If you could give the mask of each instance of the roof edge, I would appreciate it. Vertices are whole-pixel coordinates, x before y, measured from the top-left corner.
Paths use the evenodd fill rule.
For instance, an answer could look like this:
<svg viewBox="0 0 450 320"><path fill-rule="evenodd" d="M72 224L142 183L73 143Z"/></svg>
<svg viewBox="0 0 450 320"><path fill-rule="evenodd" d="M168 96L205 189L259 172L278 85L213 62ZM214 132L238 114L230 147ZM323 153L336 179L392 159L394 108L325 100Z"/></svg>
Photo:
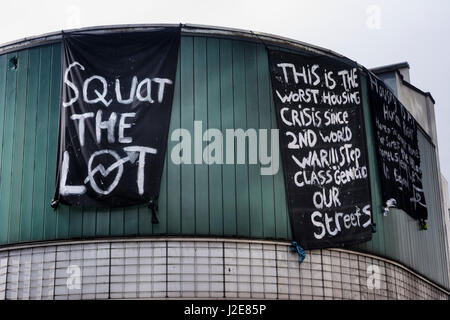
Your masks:
<svg viewBox="0 0 450 320"><path fill-rule="evenodd" d="M62 39L62 33L79 32L83 32L97 34L112 32L143 31L166 27L176 27L181 25L181 30L183 34L192 35L198 34L207 35L226 36L236 38L243 38L250 40L271 44L297 47L309 51L341 58L350 59L341 54L325 48L293 39L271 34L249 30L223 27L194 24L123 24L121 25L106 25L89 27L85 27L77 29L62 30L24 38L0 44L0 54L3 54L28 48L57 42Z"/></svg>
<svg viewBox="0 0 450 320"><path fill-rule="evenodd" d="M434 99L430 92L426 92L418 88L409 82L405 80L403 75L401 74L399 70L402 69L406 68L410 69L410 67L409 63L405 61L406 62L402 62L383 66L372 68L369 70L371 71L377 75L385 73L394 72L398 74L403 85L425 96L430 98L433 104L435 104L435 100Z"/></svg>
<svg viewBox="0 0 450 320"><path fill-rule="evenodd" d="M396 71L400 69L408 68L409 70L410 66L409 63L405 61L405 62L396 63L383 66L375 67L370 69L373 73L378 74Z"/></svg>

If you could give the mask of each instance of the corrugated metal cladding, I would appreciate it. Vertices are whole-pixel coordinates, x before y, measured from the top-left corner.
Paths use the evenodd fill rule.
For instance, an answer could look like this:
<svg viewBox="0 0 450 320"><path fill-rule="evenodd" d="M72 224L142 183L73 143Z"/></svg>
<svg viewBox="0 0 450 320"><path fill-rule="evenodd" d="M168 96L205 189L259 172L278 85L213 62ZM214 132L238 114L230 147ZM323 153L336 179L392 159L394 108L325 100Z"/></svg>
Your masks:
<svg viewBox="0 0 450 320"><path fill-rule="evenodd" d="M0 218L0 244L43 240L116 236L185 235L225 236L287 240L291 238L282 167L276 176L261 176L259 165L176 165L166 159L159 201L159 224L152 226L150 210L145 207L121 209L92 209L60 206L55 213L50 205L54 190L60 83L60 43L23 50L0 56ZM193 120L202 120L204 128L218 128L223 131L229 128L247 128L264 129L277 128L271 92L267 54L262 44L237 40L198 36L183 36L181 42L170 131L181 127L193 131ZM387 217L382 216L379 183L377 175L374 143L370 120L366 86L364 86L364 103L368 140L373 203L378 231L372 240L358 248L402 262L445 287L450 288L445 262L441 214L435 154L431 145L426 139L420 138L425 190L430 209L429 231L419 231L417 223L401 212L396 212ZM18 65L16 69L9 65L12 57L17 57ZM175 142L168 141L168 156Z"/></svg>
<svg viewBox="0 0 450 320"><path fill-rule="evenodd" d="M50 205L54 190L55 165L56 161L60 85L60 44L53 44L0 56L0 111L1 140L0 229L0 243L14 243L23 241L113 236L167 234L233 236L259 238L290 239L290 230L286 205L282 168L276 176L261 176L259 165L176 165L166 160L162 181L158 215L160 224L151 225L151 211L145 207L122 209L91 209L60 206L55 213ZM276 122L270 89L270 81L267 57L264 46L248 42L200 37L183 37L180 49L170 132L181 127L193 131L193 120L201 120L204 127L224 129L231 128L276 128ZM8 63L13 56L17 56L19 67L15 70L8 70ZM168 155L176 143L169 140Z"/></svg>

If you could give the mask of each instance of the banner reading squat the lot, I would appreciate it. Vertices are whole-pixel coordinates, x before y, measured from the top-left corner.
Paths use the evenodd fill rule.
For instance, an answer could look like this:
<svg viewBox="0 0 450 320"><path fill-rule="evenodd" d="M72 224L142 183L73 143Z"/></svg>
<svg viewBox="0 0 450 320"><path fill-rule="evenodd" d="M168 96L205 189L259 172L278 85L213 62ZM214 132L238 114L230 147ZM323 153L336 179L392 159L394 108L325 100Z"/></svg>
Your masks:
<svg viewBox="0 0 450 320"><path fill-rule="evenodd" d="M381 181L383 201L386 205L389 200L390 204L407 212L413 219L427 220L427 208L422 183L422 173L420 167L420 154L417 135L417 123L410 113L387 87L383 82L369 73L369 94L376 136L377 155Z"/></svg>
<svg viewBox="0 0 450 320"><path fill-rule="evenodd" d="M171 112L180 35L180 28L175 27L143 32L102 34L95 35L79 33L65 34L63 38L62 83L56 188L54 201L69 205L107 207L118 207L145 203L159 194L161 176L163 168Z"/></svg>
<svg viewBox="0 0 450 320"><path fill-rule="evenodd" d="M328 57L307 57L270 49L269 56L271 77L278 124L280 131L280 147L282 154L288 204L294 239L306 249L334 247L366 241L371 238L371 202L366 151L366 145L362 109L360 76L357 67Z"/></svg>

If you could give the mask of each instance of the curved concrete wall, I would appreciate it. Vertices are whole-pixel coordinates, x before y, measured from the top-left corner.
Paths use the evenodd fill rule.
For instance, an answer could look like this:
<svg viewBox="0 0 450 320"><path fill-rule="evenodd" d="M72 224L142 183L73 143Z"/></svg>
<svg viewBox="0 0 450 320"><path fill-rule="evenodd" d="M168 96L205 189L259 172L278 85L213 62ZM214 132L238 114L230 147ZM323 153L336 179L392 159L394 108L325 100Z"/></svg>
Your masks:
<svg viewBox="0 0 450 320"><path fill-rule="evenodd" d="M304 262L299 264L298 255L289 251L289 243L283 242L232 240L226 239L163 238L159 239L115 240L45 244L35 245L31 247L4 249L0 251L0 299L78 299L203 298L222 299L226 298L289 299L449 299L449 294L405 268L391 261L351 251L338 249L308 251Z"/></svg>

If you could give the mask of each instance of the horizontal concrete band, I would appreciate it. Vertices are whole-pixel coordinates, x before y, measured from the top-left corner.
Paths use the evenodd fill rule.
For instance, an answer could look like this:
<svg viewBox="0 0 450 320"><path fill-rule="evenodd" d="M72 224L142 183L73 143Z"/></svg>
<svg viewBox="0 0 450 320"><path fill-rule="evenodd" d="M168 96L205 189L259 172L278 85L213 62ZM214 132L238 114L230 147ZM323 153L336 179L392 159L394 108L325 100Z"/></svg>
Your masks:
<svg viewBox="0 0 450 320"><path fill-rule="evenodd" d="M213 298L308 299L449 299L449 292L402 265L390 260L372 255L343 249L328 249L307 251L305 261L299 265L297 253L290 253L289 242L238 239L171 237L152 238L100 239L81 241L59 241L0 247L0 299L43 299L174 298ZM76 274L79 270L79 288L68 279ZM370 280L374 271L379 273L378 282Z"/></svg>

